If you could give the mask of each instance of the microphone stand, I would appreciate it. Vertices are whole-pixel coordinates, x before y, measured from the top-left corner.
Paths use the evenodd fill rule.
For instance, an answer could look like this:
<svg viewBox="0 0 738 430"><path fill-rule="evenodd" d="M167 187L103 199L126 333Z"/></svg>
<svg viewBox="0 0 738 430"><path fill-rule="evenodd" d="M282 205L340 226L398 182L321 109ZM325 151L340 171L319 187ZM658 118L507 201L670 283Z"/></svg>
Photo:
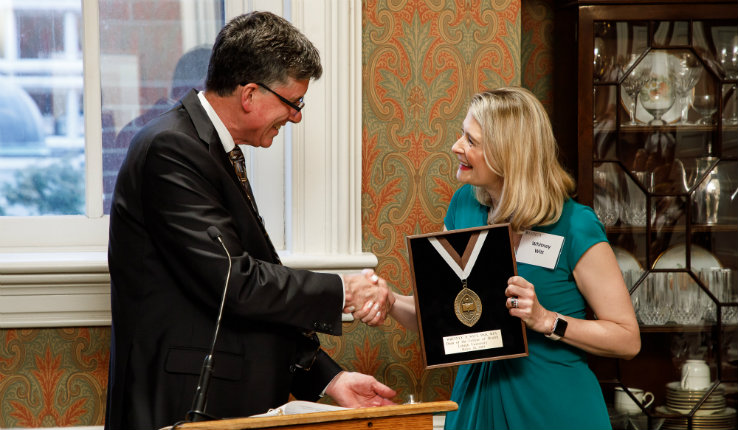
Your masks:
<svg viewBox="0 0 738 430"><path fill-rule="evenodd" d="M201 421L214 418L205 413L205 408L209 384L213 373L214 363L214 353L225 303L232 265L231 256L224 243L220 231L214 226L210 226L207 230L209 237L213 240L219 242L225 251L228 258L228 270L217 320L211 346L208 354L204 360L199 379L191 410L186 414L186 418L190 421Z"/></svg>

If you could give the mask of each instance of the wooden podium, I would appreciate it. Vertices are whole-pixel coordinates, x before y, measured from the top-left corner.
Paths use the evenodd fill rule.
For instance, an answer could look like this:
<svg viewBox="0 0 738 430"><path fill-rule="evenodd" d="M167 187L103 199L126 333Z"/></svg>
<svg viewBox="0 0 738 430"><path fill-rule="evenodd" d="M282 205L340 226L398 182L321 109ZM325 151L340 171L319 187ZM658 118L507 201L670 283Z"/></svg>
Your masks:
<svg viewBox="0 0 738 430"><path fill-rule="evenodd" d="M454 401L441 401L435 402L408 404L311 413L263 417L240 418L188 423L180 425L176 428L184 430L227 430L273 428L277 430L340 430L353 429L390 430L407 430L411 429L426 430L433 430L433 414L443 412L456 410L458 406Z"/></svg>

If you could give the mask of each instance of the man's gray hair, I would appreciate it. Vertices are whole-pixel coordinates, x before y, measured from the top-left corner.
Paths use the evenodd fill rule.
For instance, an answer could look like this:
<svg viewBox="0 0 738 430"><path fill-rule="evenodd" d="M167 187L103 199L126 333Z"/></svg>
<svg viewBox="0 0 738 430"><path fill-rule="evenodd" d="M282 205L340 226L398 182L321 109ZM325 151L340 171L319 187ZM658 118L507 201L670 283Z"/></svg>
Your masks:
<svg viewBox="0 0 738 430"><path fill-rule="evenodd" d="M221 96L228 96L240 85L259 82L268 85L275 83L285 84L289 78L300 80L319 79L322 74L319 51L300 31L285 19L272 13L256 11L238 16L227 23L219 33L214 44L209 64L206 82L206 90L215 92Z"/></svg>

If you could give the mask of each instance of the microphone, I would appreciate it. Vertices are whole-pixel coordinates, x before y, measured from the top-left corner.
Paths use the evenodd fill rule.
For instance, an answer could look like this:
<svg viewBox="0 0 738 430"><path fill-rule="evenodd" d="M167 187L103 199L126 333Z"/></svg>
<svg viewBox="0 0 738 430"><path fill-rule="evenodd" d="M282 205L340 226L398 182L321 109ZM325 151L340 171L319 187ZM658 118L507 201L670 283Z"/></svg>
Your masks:
<svg viewBox="0 0 738 430"><path fill-rule="evenodd" d="M214 367L214 361L213 357L226 299L226 295L229 282L232 263L231 256L222 239L222 235L218 228L214 226L209 226L206 232L212 240L220 243L224 250L228 258L228 269L218 316L216 322L215 329L210 348L209 353L204 360L191 410L187 413L186 418L190 421L201 421L215 418L205 413L205 407L207 398L207 394Z"/></svg>

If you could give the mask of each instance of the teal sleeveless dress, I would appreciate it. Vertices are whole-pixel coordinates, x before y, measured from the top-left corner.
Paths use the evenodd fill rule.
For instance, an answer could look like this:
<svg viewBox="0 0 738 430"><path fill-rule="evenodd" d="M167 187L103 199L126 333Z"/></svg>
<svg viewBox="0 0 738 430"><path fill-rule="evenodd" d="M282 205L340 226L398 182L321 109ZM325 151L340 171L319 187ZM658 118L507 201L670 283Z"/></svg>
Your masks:
<svg viewBox="0 0 738 430"><path fill-rule="evenodd" d="M609 416L599 383L587 364L585 352L561 342L552 341L540 333L528 329L527 334L529 353L527 357L462 365L458 370L451 397L459 406L458 410L447 414L445 425L446 430L559 429L611 429ZM518 274L534 284L539 301L546 309L577 318L585 318L585 301L575 284L572 271L580 258L593 244L608 241L604 229L590 208L568 199L564 206L562 216L556 224L532 229L565 237L559 260L554 270L522 263L517 264ZM487 208L476 201L471 185L465 185L454 194L445 219L445 226L449 230L487 225Z"/></svg>

